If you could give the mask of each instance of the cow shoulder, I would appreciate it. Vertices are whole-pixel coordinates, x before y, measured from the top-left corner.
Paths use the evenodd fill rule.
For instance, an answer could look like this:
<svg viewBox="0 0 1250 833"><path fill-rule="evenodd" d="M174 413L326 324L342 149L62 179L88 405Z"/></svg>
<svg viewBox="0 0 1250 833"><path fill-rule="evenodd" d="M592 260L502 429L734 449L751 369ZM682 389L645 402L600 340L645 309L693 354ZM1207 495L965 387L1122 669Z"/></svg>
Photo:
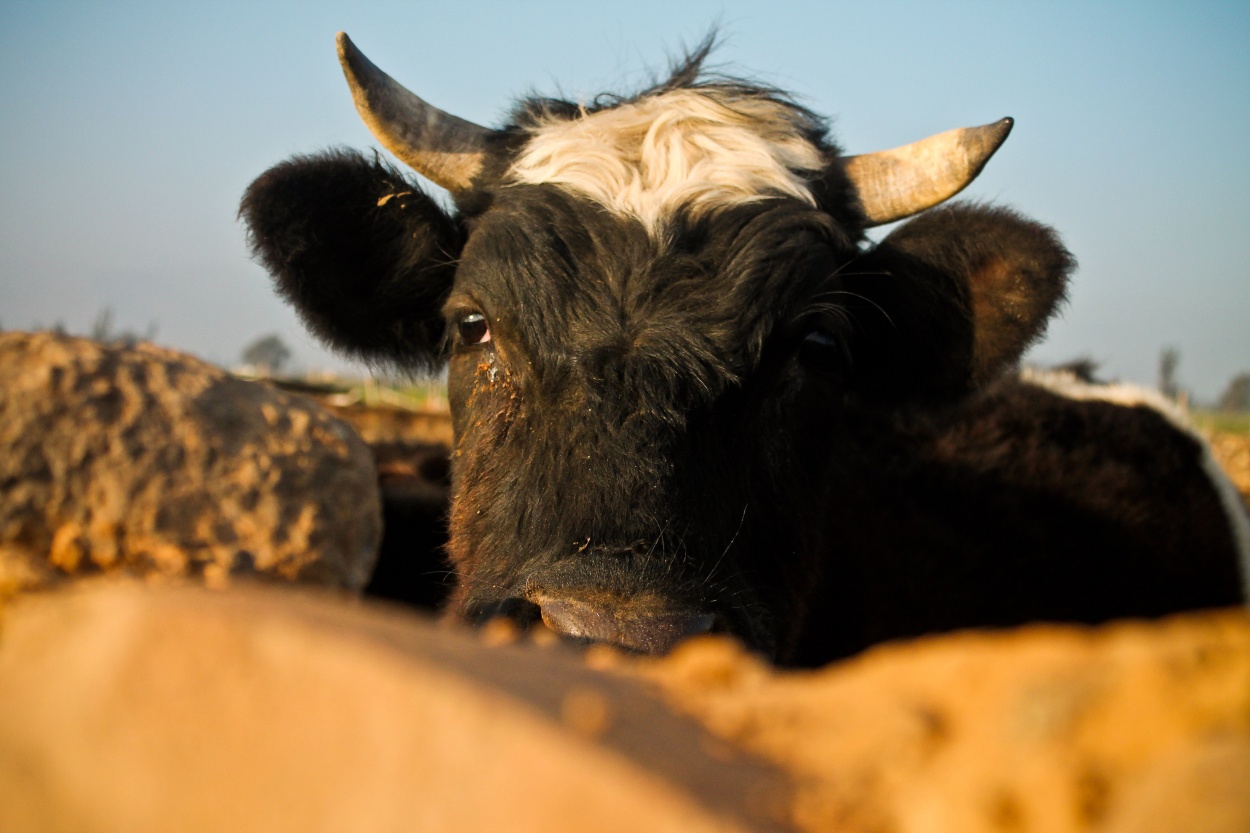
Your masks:
<svg viewBox="0 0 1250 833"><path fill-rule="evenodd" d="M1217 538L1226 534L1238 556L1244 601L1250 602L1250 511L1234 483L1217 460L1209 441L1199 432L1184 409L1155 390L1127 383L1093 383L1069 371L1025 368L1019 376L1025 387L1040 389L1067 402L1067 407L1094 410L1103 414L1104 427L1093 440L1100 452L1132 443L1141 456L1132 469L1159 507L1174 507L1177 524L1196 515L1200 499L1161 499L1160 490L1183 478L1192 490L1208 502L1218 502L1219 513L1211 512L1208 533Z"/></svg>

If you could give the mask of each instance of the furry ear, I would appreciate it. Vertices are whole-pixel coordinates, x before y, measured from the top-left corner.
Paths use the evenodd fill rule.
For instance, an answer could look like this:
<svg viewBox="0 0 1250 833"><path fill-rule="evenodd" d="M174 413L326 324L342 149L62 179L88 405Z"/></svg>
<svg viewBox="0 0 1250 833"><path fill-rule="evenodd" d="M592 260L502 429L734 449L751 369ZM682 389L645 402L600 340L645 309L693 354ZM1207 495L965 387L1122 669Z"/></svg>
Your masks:
<svg viewBox="0 0 1250 833"><path fill-rule="evenodd" d="M1044 333L1048 321L1065 297L1067 280L1076 263L1053 230L1004 208L955 204L928 211L896 229L876 247L845 269L844 282L857 301L852 311L858 330L852 345L856 379L861 389L882 398L951 398L980 388L1015 366L1026 349Z"/></svg>
<svg viewBox="0 0 1250 833"><path fill-rule="evenodd" d="M248 186L239 211L247 226L252 254L274 277L277 291L296 308L310 330L334 348L362 359L392 363L408 368L434 371L440 363L444 327L440 306L450 290L464 236L463 227L397 170L353 151L335 150L312 156L293 158L270 169Z"/></svg>

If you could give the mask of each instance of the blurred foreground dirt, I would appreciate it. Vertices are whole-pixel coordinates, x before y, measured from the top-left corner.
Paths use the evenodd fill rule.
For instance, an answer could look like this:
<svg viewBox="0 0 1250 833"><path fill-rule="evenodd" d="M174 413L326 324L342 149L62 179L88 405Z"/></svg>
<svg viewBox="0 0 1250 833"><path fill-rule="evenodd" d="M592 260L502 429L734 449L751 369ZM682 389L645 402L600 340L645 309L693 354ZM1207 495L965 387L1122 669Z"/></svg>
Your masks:
<svg viewBox="0 0 1250 833"><path fill-rule="evenodd" d="M1250 435L1213 432L1207 432L1215 458L1228 474L1246 502L1250 507Z"/></svg>
<svg viewBox="0 0 1250 833"><path fill-rule="evenodd" d="M881 647L859 658L812 673L775 673L727 643L688 643L664 661L645 665L640 673L657 683L668 701L735 747L758 754L793 775L797 786L792 817L802 830L916 833L923 831L1250 831L1250 621L1244 611L1173 618L1159 623L1121 623L1098 629L1035 627L1004 633L967 633Z"/></svg>
<svg viewBox="0 0 1250 833"><path fill-rule="evenodd" d="M816 672L776 672L725 639L706 638L688 643L668 658L644 660L601 649L582 655L552 639L513 644L506 634L442 628L409 611L273 586L211 591L100 582L17 600L0 615L0 829L7 831L464 831L836 831L885 833L1060 831L1241 833L1250 828L1250 619L1242 609L1091 628L1036 627L1001 633L966 633L885 646Z"/></svg>

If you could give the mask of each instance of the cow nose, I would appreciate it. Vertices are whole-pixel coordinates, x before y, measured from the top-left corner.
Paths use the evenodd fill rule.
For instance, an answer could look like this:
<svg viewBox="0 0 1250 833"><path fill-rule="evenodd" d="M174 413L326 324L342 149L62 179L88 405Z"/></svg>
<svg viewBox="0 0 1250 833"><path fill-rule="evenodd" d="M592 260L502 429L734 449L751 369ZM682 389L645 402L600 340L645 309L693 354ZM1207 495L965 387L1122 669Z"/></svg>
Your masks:
<svg viewBox="0 0 1250 833"><path fill-rule="evenodd" d="M713 630L715 615L701 611L627 599L590 600L571 596L537 593L529 598L538 605L543 622L555 632L573 639L610 644L641 653L658 654L667 652L681 639Z"/></svg>

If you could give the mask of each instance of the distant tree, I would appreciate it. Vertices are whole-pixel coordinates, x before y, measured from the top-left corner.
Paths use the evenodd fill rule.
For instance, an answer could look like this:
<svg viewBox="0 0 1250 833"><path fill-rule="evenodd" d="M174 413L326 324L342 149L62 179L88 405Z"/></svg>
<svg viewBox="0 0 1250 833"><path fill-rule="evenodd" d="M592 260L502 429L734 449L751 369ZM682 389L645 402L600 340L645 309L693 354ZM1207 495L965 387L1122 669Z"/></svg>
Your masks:
<svg viewBox="0 0 1250 833"><path fill-rule="evenodd" d="M114 316L111 306L106 305L98 314L92 326L90 337L94 340L108 344L131 346L140 341L150 341L154 339L157 330L156 323L151 323L144 334L140 334L128 329L120 331L113 330ZM58 322L57 331L63 333L64 329Z"/></svg>
<svg viewBox="0 0 1250 833"><path fill-rule="evenodd" d="M256 368L259 372L269 375L279 372L291 356L291 352L285 344L277 334L271 334L258 338L243 350L241 357L243 362Z"/></svg>
<svg viewBox="0 0 1250 833"><path fill-rule="evenodd" d="M1181 393L1176 373L1180 360L1180 352L1178 348L1168 347L1163 349L1160 355L1158 377L1158 388L1161 393L1168 398L1174 400L1178 399Z"/></svg>
<svg viewBox="0 0 1250 833"><path fill-rule="evenodd" d="M1217 403L1217 409L1222 411L1237 412L1243 412L1250 411L1250 373L1241 373L1232 379L1225 390L1221 395Z"/></svg>
<svg viewBox="0 0 1250 833"><path fill-rule="evenodd" d="M93 324L90 335L92 339L103 342L107 342L112 340L112 334L113 312L111 307L105 306L98 314Z"/></svg>

